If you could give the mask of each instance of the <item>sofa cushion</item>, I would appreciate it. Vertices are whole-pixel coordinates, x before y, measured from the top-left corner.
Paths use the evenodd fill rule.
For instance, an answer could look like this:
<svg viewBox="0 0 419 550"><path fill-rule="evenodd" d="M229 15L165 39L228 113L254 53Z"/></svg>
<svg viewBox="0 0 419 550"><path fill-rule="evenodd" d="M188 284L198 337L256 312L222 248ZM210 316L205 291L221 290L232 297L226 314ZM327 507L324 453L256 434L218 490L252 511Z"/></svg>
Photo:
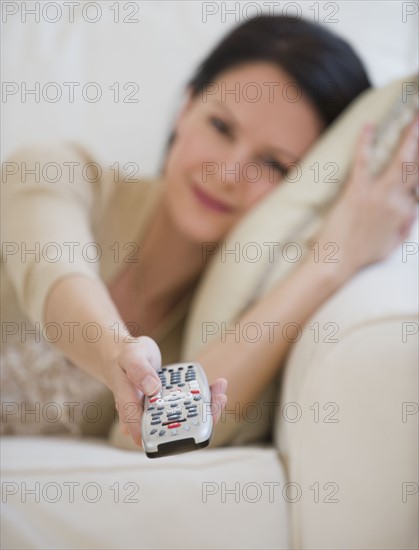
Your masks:
<svg viewBox="0 0 419 550"><path fill-rule="evenodd" d="M154 460L148 459L145 454L115 449L100 441L53 437L3 437L1 449L2 479L2 548L15 549L43 548L66 549L191 549L284 549L289 548L285 477L277 452L271 448L244 448L206 450Z"/></svg>

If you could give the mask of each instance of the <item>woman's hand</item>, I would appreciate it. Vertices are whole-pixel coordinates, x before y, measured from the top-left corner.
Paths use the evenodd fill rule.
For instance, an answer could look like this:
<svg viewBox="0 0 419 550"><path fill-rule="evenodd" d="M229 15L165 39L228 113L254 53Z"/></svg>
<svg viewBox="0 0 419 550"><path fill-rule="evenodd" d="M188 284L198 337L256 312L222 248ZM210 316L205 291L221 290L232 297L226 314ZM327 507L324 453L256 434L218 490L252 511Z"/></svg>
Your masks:
<svg viewBox="0 0 419 550"><path fill-rule="evenodd" d="M314 241L318 241L320 245L330 242L336 243L339 248L337 254L338 261L337 270L341 279L346 280L366 265L385 259L395 247L406 238L417 215L417 188L419 183L418 168L407 175L406 163L418 163L418 116L405 131L399 147L385 169L375 178L369 174L369 154L374 127L367 125L364 129L359 140L351 173L336 203Z"/></svg>
<svg viewBox="0 0 419 550"><path fill-rule="evenodd" d="M153 395L161 390L161 382L156 372L162 367L161 353L155 341L151 337L143 336L138 338L137 342L128 343L108 366L107 378L109 387L113 391L122 431L126 435L130 435L135 443L141 447L141 419L143 412L144 395ZM212 403L211 410L214 424L217 422L227 401L225 393L227 388L227 381L220 377L211 386Z"/></svg>

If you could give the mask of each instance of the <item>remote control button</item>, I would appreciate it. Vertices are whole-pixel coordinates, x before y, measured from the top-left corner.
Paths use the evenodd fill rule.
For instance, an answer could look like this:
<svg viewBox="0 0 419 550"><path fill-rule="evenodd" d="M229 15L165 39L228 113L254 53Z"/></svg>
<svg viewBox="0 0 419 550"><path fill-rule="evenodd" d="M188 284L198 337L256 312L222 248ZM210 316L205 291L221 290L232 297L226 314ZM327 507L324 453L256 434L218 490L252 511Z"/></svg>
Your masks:
<svg viewBox="0 0 419 550"><path fill-rule="evenodd" d="M159 433L159 436L163 436L165 434L165 430L161 430Z"/></svg>
<svg viewBox="0 0 419 550"><path fill-rule="evenodd" d="M191 369L195 367L192 365L190 365L189 364L188 369Z"/></svg>
<svg viewBox="0 0 419 550"><path fill-rule="evenodd" d="M161 405L157 407L157 410L163 410L166 408L162 405Z"/></svg>
<svg viewBox="0 0 419 550"><path fill-rule="evenodd" d="M157 420L152 420L150 424L153 425L161 424L161 420L159 419L155 419Z"/></svg>
<svg viewBox="0 0 419 550"><path fill-rule="evenodd" d="M179 383L178 382L178 387L182 387L185 386L185 383L183 382Z"/></svg>
<svg viewBox="0 0 419 550"><path fill-rule="evenodd" d="M157 402L161 397L161 396L160 392L159 394L155 396L150 398L149 401L151 403Z"/></svg>
<svg viewBox="0 0 419 550"><path fill-rule="evenodd" d="M180 427L181 425L181 423L177 422L172 424L169 424L167 427L171 429Z"/></svg>
<svg viewBox="0 0 419 550"><path fill-rule="evenodd" d="M190 391L192 392L190 393L195 394L200 394L200 390L196 389L194 389Z"/></svg>
<svg viewBox="0 0 419 550"><path fill-rule="evenodd" d="M155 407L153 406L149 406L147 409L147 411L150 411L155 409Z"/></svg>
<svg viewBox="0 0 419 550"><path fill-rule="evenodd" d="M187 419L188 418L194 417L199 415L198 414L197 412L192 412L194 413L190 413L187 415Z"/></svg>
<svg viewBox="0 0 419 550"><path fill-rule="evenodd" d="M170 407L176 407L179 405L176 403L172 403L171 402Z"/></svg>
<svg viewBox="0 0 419 550"><path fill-rule="evenodd" d="M153 413L152 412L152 417L156 417L156 418L163 414L163 411L157 411Z"/></svg>
<svg viewBox="0 0 419 550"><path fill-rule="evenodd" d="M166 385L166 389L170 389L174 387L171 385Z"/></svg>
<svg viewBox="0 0 419 550"><path fill-rule="evenodd" d="M185 393L178 390L171 391L168 395L164 396L163 400L167 402L168 401L172 401L182 399L185 397Z"/></svg>
<svg viewBox="0 0 419 550"><path fill-rule="evenodd" d="M152 435L158 431L156 430L158 429L154 428L150 431L150 435Z"/></svg>
<svg viewBox="0 0 419 550"><path fill-rule="evenodd" d="M194 401L198 401L202 399L201 395L197 395L194 397Z"/></svg>

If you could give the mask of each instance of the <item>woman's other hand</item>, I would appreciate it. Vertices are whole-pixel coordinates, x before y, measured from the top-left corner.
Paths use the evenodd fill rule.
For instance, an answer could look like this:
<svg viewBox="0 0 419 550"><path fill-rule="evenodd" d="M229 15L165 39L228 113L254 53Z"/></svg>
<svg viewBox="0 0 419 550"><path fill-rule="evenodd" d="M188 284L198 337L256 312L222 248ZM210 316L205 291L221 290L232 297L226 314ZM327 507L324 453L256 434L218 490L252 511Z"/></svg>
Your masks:
<svg viewBox="0 0 419 550"><path fill-rule="evenodd" d="M114 394L116 408L118 412L122 432L126 435L130 435L136 445L142 447L141 434L141 420L143 412L144 395L152 396L161 390L161 382L156 372L162 367L161 353L156 342L151 337L143 336L138 338L137 342L128 343L124 349L115 357L109 365L107 374L108 384ZM212 405L211 410L214 424L219 420L222 409L227 401L225 393L227 388L227 381L219 377L211 386Z"/></svg>
<svg viewBox="0 0 419 550"><path fill-rule="evenodd" d="M351 172L339 198L327 217L324 224L314 240L322 244L333 242L339 247L337 254L338 260L337 269L340 276L345 280L367 265L384 259L407 237L417 214L417 189L419 182L418 170L406 171L407 163L418 163L418 130L419 116L404 131L401 142L385 169L376 177L371 176L369 168L370 150L373 134L373 128L370 124L365 126L359 139Z"/></svg>

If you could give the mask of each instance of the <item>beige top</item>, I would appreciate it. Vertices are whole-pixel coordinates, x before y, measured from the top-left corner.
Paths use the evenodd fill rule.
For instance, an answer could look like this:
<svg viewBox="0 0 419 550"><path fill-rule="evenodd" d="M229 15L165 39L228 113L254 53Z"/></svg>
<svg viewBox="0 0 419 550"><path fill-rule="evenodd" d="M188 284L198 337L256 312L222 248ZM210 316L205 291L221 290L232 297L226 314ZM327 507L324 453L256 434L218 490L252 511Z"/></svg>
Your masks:
<svg viewBox="0 0 419 550"><path fill-rule="evenodd" d="M124 266L135 248L131 243L139 242L152 215L162 188L162 180L158 178L136 181L123 181L127 174L101 166L101 176L97 177L97 165L89 155L77 145L67 143L59 145L27 148L19 151L5 162L3 168L1 237L2 241L1 288L2 346L2 399L20 403L40 401L41 403L75 401L100 401L107 410L112 400L109 390L83 372L69 367L68 361L58 349L45 343L42 337L44 307L48 293L58 280L69 275L80 274L101 280L107 285ZM194 292L192 289L152 333L162 353L163 364L179 361L183 330L187 312ZM65 419L58 425L42 425L42 421L30 426L31 416L25 429L17 415L9 415L7 433L45 433L67 431L78 433ZM81 434L106 435L112 419L109 412L103 416L103 422L94 425L81 422ZM30 332L34 326L41 335L40 342Z"/></svg>
<svg viewBox="0 0 419 550"><path fill-rule="evenodd" d="M67 143L60 146L24 149L8 159L4 168L2 192L2 242L1 289L3 320L11 322L31 321L41 330L43 326L43 312L47 296L54 283L63 277L78 274L101 279L107 285L132 257L135 243L140 240L152 215L162 188L161 178L133 180L126 174L101 166L101 177L97 177L97 164L86 152L76 145ZM161 348L164 363L177 361L180 351L180 334L193 293L192 289L154 331L153 336ZM36 167L39 177L28 172ZM58 171L62 176L56 181Z"/></svg>

